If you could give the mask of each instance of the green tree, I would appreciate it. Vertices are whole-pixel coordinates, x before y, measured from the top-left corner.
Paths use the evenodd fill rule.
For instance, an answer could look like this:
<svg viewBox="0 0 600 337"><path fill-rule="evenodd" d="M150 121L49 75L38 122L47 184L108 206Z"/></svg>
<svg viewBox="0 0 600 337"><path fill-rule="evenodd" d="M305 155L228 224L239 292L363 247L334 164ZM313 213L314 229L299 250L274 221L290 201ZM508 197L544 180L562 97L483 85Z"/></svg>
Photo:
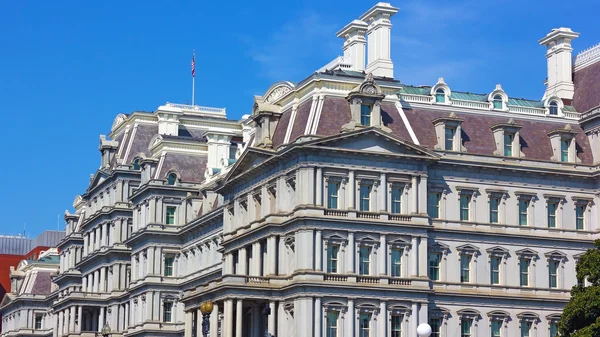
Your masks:
<svg viewBox="0 0 600 337"><path fill-rule="evenodd" d="M600 337L600 239L594 242L595 247L585 252L581 257L576 267L576 273L578 284L572 288L570 301L565 307L559 325L559 333L561 337ZM587 279L588 286L583 285Z"/></svg>

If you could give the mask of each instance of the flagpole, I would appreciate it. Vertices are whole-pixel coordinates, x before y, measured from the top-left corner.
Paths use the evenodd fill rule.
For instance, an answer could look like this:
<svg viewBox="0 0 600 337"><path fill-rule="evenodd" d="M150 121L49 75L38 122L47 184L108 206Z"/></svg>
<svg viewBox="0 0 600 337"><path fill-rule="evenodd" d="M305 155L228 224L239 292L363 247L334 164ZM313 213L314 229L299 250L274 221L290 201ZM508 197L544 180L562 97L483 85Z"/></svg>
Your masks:
<svg viewBox="0 0 600 337"><path fill-rule="evenodd" d="M192 106L196 105L195 104L194 102L195 100L195 69L193 69L192 74ZM195 68L195 49L193 52L193 60L192 62L194 63L193 67Z"/></svg>

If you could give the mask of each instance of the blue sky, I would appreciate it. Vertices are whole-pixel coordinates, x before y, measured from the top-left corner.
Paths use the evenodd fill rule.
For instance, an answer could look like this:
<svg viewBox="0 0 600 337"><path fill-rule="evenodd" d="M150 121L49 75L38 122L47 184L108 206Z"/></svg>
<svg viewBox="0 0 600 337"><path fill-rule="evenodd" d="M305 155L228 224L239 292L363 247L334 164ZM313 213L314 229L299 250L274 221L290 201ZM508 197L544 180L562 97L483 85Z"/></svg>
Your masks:
<svg viewBox="0 0 600 337"><path fill-rule="evenodd" d="M253 1L250 7L246 1L149 1L5 1L0 6L0 97L4 146L0 160L0 234L17 234L26 224L28 235L37 235L43 229L57 229L57 214L61 217L65 209L70 209L75 196L85 191L90 177L99 166L99 135L108 133L117 113L139 110L151 111L165 102L189 103L191 90L190 61L192 49L196 49L196 104L227 108L230 119L250 112L254 95L261 95L273 82L281 80L299 81L341 53L342 41L335 36L336 31L376 3L363 0L331 1ZM490 92L498 82L511 97L541 98L546 71L545 50L536 42L554 27L567 26L583 34L572 44L576 52L600 42L595 6L591 1L473 1L404 0L391 3L401 9L392 20L392 53L396 78L407 84L433 84L442 76L452 89L479 93Z"/></svg>

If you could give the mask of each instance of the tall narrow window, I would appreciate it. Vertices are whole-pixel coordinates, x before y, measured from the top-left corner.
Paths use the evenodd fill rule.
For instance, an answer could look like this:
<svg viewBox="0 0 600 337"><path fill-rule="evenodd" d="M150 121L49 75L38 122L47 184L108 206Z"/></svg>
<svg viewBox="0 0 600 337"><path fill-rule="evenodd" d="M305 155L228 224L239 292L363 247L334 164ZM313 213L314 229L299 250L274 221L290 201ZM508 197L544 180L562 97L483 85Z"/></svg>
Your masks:
<svg viewBox="0 0 600 337"><path fill-rule="evenodd" d="M492 285L499 285L500 283L500 273L501 257L492 257L490 261L490 280Z"/></svg>
<svg viewBox="0 0 600 337"><path fill-rule="evenodd" d="M440 279L439 275L440 277L439 271L440 273L440 268L441 254L439 253L430 253L429 256L429 275L431 280L434 281L439 281Z"/></svg>
<svg viewBox="0 0 600 337"><path fill-rule="evenodd" d="M552 101L549 105L549 114L552 115L558 115L558 104L554 101Z"/></svg>
<svg viewBox="0 0 600 337"><path fill-rule="evenodd" d="M174 257L170 255L166 255L168 256L165 256L164 265L164 276L171 277L169 276L173 276L173 269L174 261Z"/></svg>
<svg viewBox="0 0 600 337"><path fill-rule="evenodd" d="M440 193L431 193L431 191L428 195L428 215L432 218L436 219L439 218L439 209L440 197Z"/></svg>
<svg viewBox="0 0 600 337"><path fill-rule="evenodd" d="M170 185L175 185L177 179L177 175L174 173L169 173L169 174L167 178L167 184Z"/></svg>
<svg viewBox="0 0 600 337"><path fill-rule="evenodd" d="M471 333L472 321L471 319L461 319L461 337L471 337L472 335Z"/></svg>
<svg viewBox="0 0 600 337"><path fill-rule="evenodd" d="M577 205L576 208L576 229L579 230L583 230L584 228L584 223L585 205Z"/></svg>
<svg viewBox="0 0 600 337"><path fill-rule="evenodd" d="M503 107L503 101L501 96L499 95L495 95L493 99L493 108L496 109L502 109Z"/></svg>
<svg viewBox="0 0 600 337"><path fill-rule="evenodd" d="M550 323L550 329L549 327L550 333L550 337L557 337L558 335L558 323L553 321L553 322Z"/></svg>
<svg viewBox="0 0 600 337"><path fill-rule="evenodd" d="M501 335L500 330L501 332L502 321L495 319L493 321L492 319L491 330L491 337L500 337Z"/></svg>
<svg viewBox="0 0 600 337"><path fill-rule="evenodd" d="M514 134L506 133L504 135L504 156L513 156L513 146Z"/></svg>
<svg viewBox="0 0 600 337"><path fill-rule="evenodd" d="M338 337L338 330L337 323L338 325L339 312L337 311L328 311L327 314L327 331L326 336L329 337Z"/></svg>
<svg viewBox="0 0 600 337"><path fill-rule="evenodd" d="M327 272L330 273L337 273L338 271L338 261L339 249L339 245L328 245L327 248Z"/></svg>
<svg viewBox="0 0 600 337"><path fill-rule="evenodd" d="M437 89L436 92L435 96L437 104L438 103L445 103L445 91L442 89Z"/></svg>
<svg viewBox="0 0 600 337"><path fill-rule="evenodd" d="M568 162L569 160L569 153L570 141L568 140L561 140L561 161L564 162Z"/></svg>
<svg viewBox="0 0 600 337"><path fill-rule="evenodd" d="M549 228L556 228L556 219L557 203L551 202L548 204L547 210L548 208L548 220L547 218Z"/></svg>
<svg viewBox="0 0 600 337"><path fill-rule="evenodd" d="M366 126L370 126L371 124L371 115L372 107L368 105L361 105L361 125Z"/></svg>
<svg viewBox="0 0 600 337"><path fill-rule="evenodd" d="M163 305L163 322L171 322L172 320L172 316L173 302L164 302Z"/></svg>
<svg viewBox="0 0 600 337"><path fill-rule="evenodd" d="M172 206L167 206L166 209L166 221L165 221L167 225L171 225L175 224L175 221L176 207Z"/></svg>
<svg viewBox="0 0 600 337"><path fill-rule="evenodd" d="M471 197L470 195L462 194L460 197L460 220L463 221L468 221L469 219L469 206Z"/></svg>
<svg viewBox="0 0 600 337"><path fill-rule="evenodd" d="M391 253L391 276L396 277L400 277L401 275L401 259L403 251L402 249L398 248L392 248Z"/></svg>
<svg viewBox="0 0 600 337"><path fill-rule="evenodd" d="M359 274L362 275L369 275L370 273L370 263L371 247L363 246L361 246L359 252Z"/></svg>
<svg viewBox="0 0 600 337"><path fill-rule="evenodd" d="M34 328L37 329L42 329L42 326L43 314L36 314L35 317L35 324Z"/></svg>
<svg viewBox="0 0 600 337"><path fill-rule="evenodd" d="M371 190L372 186L369 184L361 184L359 194L360 192L360 211L369 211L370 209L370 198Z"/></svg>
<svg viewBox="0 0 600 337"><path fill-rule="evenodd" d="M528 211L529 201L527 200L519 200L519 225L522 226L527 226L528 224Z"/></svg>
<svg viewBox="0 0 600 337"><path fill-rule="evenodd" d="M499 223L499 212L500 198L496 197L491 197L490 200L490 223Z"/></svg>
<svg viewBox="0 0 600 337"><path fill-rule="evenodd" d="M328 208L337 209L338 207L338 194L340 185L339 182L332 181L328 181Z"/></svg>
<svg viewBox="0 0 600 337"><path fill-rule="evenodd" d="M401 198L403 190L402 187L397 186L393 186L391 192L391 213L395 213L397 214L401 213Z"/></svg>
<svg viewBox="0 0 600 337"><path fill-rule="evenodd" d="M441 327L441 319L437 318L431 318L429 321L429 325L430 325L432 330L431 337L440 337L441 331L440 333Z"/></svg>
<svg viewBox="0 0 600 337"><path fill-rule="evenodd" d="M402 337L402 315L392 315L391 318L391 337Z"/></svg>
<svg viewBox="0 0 600 337"><path fill-rule="evenodd" d="M462 254L461 256L460 269L461 267L460 274L460 278L462 283L469 283L470 281L470 269L471 255L467 254Z"/></svg>
<svg viewBox="0 0 600 337"><path fill-rule="evenodd" d="M359 337L370 337L370 328L371 314L369 313L360 313L359 318Z"/></svg>
<svg viewBox="0 0 600 337"><path fill-rule="evenodd" d="M454 140L456 129L451 127L446 127L445 130L445 150L449 150L450 151L454 150Z"/></svg>
<svg viewBox="0 0 600 337"><path fill-rule="evenodd" d="M522 319L521 326L521 337L530 337L530 332L532 324L533 323L523 320Z"/></svg>
<svg viewBox="0 0 600 337"><path fill-rule="evenodd" d="M520 261L520 285L523 287L528 287L529 285L529 274L530 260L526 258L521 258Z"/></svg>
<svg viewBox="0 0 600 337"><path fill-rule="evenodd" d="M135 158L132 163L133 169L135 170L139 170L140 168L140 160L137 158Z"/></svg>
<svg viewBox="0 0 600 337"><path fill-rule="evenodd" d="M550 260L549 263L549 287L552 288L557 288L558 286L558 277L559 263L561 262L554 260Z"/></svg>

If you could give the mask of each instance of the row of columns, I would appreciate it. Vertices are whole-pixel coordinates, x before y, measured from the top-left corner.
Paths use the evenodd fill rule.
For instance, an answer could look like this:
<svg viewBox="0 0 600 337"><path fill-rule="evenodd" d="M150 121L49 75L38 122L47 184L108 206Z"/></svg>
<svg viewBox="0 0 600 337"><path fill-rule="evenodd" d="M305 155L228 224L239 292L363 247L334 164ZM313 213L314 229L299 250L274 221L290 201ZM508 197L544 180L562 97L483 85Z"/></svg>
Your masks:
<svg viewBox="0 0 600 337"><path fill-rule="evenodd" d="M90 209L90 215L101 209L106 206L113 206L116 202L120 202L128 200L129 196L129 180L118 180L116 183L108 187L105 191L98 193L97 197L90 201L88 206ZM106 197L106 202L104 201Z"/></svg>
<svg viewBox="0 0 600 337"><path fill-rule="evenodd" d="M55 331L54 336L61 336L66 335L70 333L80 333L82 330L82 306L72 306L55 313L57 317L54 329Z"/></svg>
<svg viewBox="0 0 600 337"><path fill-rule="evenodd" d="M63 273L68 270L74 268L76 264L80 262L81 254L83 247L77 246L72 246L67 249L61 252L60 261L60 272Z"/></svg>
<svg viewBox="0 0 600 337"><path fill-rule="evenodd" d="M110 266L103 266L88 274L82 278L82 292L110 292L114 290L121 290L127 288L127 265L122 263L118 263Z"/></svg>
<svg viewBox="0 0 600 337"><path fill-rule="evenodd" d="M99 249L106 246L113 246L116 242L120 242L124 239L121 234L127 232L127 218L120 218L115 220L111 223L107 222L101 224L86 232L84 236L83 254L86 256Z"/></svg>

